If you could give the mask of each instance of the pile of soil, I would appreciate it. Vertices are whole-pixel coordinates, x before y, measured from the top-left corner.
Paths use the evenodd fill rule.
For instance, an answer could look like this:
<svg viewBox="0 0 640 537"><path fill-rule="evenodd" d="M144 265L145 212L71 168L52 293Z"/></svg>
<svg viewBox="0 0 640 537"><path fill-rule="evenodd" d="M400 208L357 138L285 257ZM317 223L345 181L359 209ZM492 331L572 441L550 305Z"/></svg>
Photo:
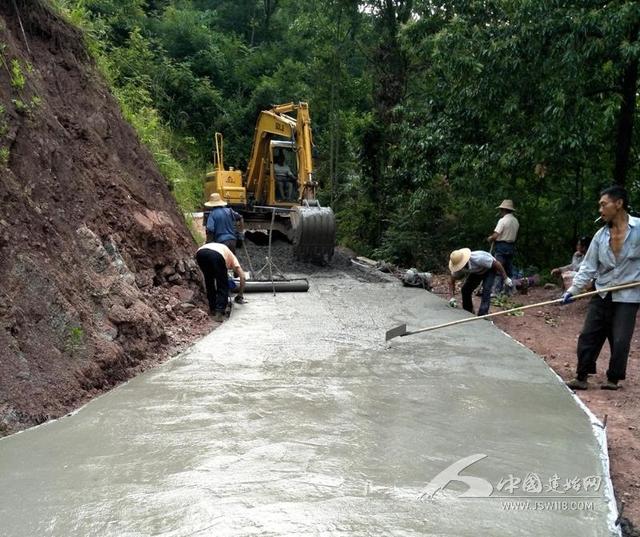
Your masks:
<svg viewBox="0 0 640 537"><path fill-rule="evenodd" d="M209 331L212 325L202 307L204 303L199 271L192 258L196 245L163 177L159 174L150 155L120 113L119 108L85 50L82 35L58 18L43 1L0 2L0 148L0 353L0 436L62 415L181 348L197 334Z"/></svg>

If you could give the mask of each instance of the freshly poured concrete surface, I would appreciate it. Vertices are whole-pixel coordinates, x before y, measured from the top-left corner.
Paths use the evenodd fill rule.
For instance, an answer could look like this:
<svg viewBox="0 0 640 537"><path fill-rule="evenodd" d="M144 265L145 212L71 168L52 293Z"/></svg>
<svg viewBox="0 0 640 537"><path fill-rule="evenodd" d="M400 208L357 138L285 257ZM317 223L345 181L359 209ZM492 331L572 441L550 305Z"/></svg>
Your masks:
<svg viewBox="0 0 640 537"><path fill-rule="evenodd" d="M0 535L5 536L324 536L614 536L608 477L595 493L505 490L508 479L537 475L542 486L604 474L600 450L590 420L542 360L484 321L385 342L385 331L405 321L413 329L466 316L432 294L391 284L367 284L344 275L337 279L314 278L309 293L248 296L249 303L235 308L233 318L182 355L89 404L73 416L0 440ZM467 486L453 482L431 497L421 497L431 480L453 463L475 454L487 456L459 473L493 484L491 497L460 498Z"/></svg>

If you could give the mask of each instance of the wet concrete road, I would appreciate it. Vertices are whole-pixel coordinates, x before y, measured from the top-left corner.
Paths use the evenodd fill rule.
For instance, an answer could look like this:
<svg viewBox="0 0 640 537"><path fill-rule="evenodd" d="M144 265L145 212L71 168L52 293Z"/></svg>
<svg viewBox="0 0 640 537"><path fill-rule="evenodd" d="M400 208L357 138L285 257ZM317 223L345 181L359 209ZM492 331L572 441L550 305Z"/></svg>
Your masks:
<svg viewBox="0 0 640 537"><path fill-rule="evenodd" d="M312 279L309 293L248 296L250 303L235 308L233 318L181 356L96 400L71 417L0 440L0 535L5 536L352 536L613 536L610 483L603 477L601 450L588 417L543 361L485 321L384 342L384 331L406 320L410 330L466 316L434 295L394 284L372 284L337 276ZM445 469L468 457L458 468Z"/></svg>

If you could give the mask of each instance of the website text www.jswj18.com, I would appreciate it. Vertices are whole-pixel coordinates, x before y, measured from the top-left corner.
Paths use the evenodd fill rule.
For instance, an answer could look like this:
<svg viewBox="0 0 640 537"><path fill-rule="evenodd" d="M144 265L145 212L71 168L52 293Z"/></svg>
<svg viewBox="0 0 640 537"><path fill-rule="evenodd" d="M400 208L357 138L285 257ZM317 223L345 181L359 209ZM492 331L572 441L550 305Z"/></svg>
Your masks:
<svg viewBox="0 0 640 537"><path fill-rule="evenodd" d="M512 500L501 502L502 509L506 511L551 511L555 510L560 511L591 511L595 509L594 502L590 501L551 500L547 501L537 500L520 500L518 501Z"/></svg>

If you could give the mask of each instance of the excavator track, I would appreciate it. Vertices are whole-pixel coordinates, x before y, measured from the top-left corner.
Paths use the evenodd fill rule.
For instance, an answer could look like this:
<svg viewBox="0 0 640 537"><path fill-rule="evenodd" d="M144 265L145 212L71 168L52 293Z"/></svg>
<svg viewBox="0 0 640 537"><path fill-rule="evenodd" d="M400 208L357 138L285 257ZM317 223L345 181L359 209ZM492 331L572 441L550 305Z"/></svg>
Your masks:
<svg viewBox="0 0 640 537"><path fill-rule="evenodd" d="M295 207L291 214L291 236L295 258L315 263L326 264L331 260L334 251L336 228L335 216L331 208L306 205Z"/></svg>

